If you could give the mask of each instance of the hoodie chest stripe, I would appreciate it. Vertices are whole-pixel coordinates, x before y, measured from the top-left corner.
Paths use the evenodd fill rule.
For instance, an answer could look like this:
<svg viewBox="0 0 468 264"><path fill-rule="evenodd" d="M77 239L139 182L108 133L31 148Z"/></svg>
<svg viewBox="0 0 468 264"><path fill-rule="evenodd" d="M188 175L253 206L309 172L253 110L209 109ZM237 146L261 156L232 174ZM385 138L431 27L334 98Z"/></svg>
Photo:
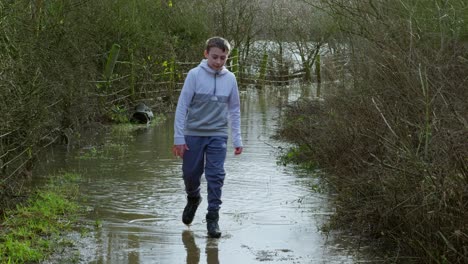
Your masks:
<svg viewBox="0 0 468 264"><path fill-rule="evenodd" d="M211 94L204 94L198 93L200 94L195 94L194 98L193 99L194 102L198 101L199 102L212 102L212 96L214 96L210 93ZM217 102L220 103L227 103L229 96L217 95Z"/></svg>
<svg viewBox="0 0 468 264"><path fill-rule="evenodd" d="M201 71L197 74L195 89L195 94L207 94L219 96L229 96L231 92L232 86L232 81L229 77L224 74L220 75L221 74L212 74ZM218 91L218 85L221 88Z"/></svg>

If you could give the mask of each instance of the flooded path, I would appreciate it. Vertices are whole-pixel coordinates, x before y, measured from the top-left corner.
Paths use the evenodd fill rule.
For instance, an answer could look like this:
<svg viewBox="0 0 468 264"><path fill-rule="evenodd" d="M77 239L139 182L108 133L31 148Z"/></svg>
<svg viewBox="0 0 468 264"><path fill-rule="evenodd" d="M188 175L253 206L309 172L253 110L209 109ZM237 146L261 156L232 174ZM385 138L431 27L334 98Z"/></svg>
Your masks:
<svg viewBox="0 0 468 264"><path fill-rule="evenodd" d="M56 150L38 170L44 175L61 170L79 172L82 177L81 189L86 200L85 204L89 211L84 220L92 228L92 232L79 238L79 263L169 263L214 263L231 264L268 263L358 263L358 258L350 253L343 241L320 232L320 225L327 219L330 210L327 206L327 196L311 191L317 182L313 176L288 166L277 165L277 150L282 143L273 141L270 137L274 132L279 112L278 106L301 95L301 88L294 92L283 89L266 92L259 92L253 89L242 93L242 125L245 148L242 155L234 157L232 146L228 151L226 166L227 174L223 191L223 202L220 214L220 227L223 233L220 239L207 238L204 219L206 211L206 182L202 180L202 195L204 199L198 210L192 226L188 227L181 222L181 214L186 202L181 172L181 160L172 156L173 121L171 117L159 125L124 133L114 131L107 137L104 146L85 149L78 155Z"/></svg>

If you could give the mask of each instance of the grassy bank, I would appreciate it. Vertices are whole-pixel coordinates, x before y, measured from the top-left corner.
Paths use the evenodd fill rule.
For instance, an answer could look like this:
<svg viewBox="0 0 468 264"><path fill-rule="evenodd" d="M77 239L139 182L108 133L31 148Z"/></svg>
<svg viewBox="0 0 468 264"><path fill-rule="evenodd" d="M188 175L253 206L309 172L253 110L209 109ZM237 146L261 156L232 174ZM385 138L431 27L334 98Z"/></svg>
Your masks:
<svg viewBox="0 0 468 264"><path fill-rule="evenodd" d="M61 238L61 234L71 229L76 222L79 211L79 207L75 200L78 198L78 189L77 185L78 175L67 173L63 175L51 177L50 183L34 192L27 201L6 212L2 217L0 224L1 228L0 235L0 263L37 263L45 259L56 250L70 244Z"/></svg>
<svg viewBox="0 0 468 264"><path fill-rule="evenodd" d="M323 86L324 100L303 100L291 105L284 119L278 136L298 146L287 159L318 166L328 173L323 178L335 194L336 213L330 225L334 228L350 230L393 251L388 261L398 263L468 263L468 257L468 125L467 82L468 62L468 17L466 1L351 1L323 0L321 5L336 21L342 49L337 55L346 57L348 70L334 82Z"/></svg>

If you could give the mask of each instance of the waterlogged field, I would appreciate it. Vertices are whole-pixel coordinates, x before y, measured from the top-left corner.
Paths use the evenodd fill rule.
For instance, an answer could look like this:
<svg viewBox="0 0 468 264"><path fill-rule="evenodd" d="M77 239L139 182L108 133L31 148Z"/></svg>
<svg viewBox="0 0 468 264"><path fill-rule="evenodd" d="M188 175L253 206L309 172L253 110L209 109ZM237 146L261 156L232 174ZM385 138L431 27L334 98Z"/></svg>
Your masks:
<svg viewBox="0 0 468 264"><path fill-rule="evenodd" d="M314 94L313 88L293 87L286 89L268 89L261 91L250 89L242 92L242 130L245 149L243 155L235 156L230 145L226 166L227 175L223 191L223 204L220 213L220 225L223 235L219 240L207 238L205 218L206 208L206 183L202 180L202 194L204 198L190 228L181 222L181 214L186 202L181 175L181 160L173 157L171 151L173 136L173 121L171 117L157 125L119 133L113 132L105 136L101 143L72 154L62 153L58 150L48 158L47 166L42 168L44 173L65 168L79 172L83 178L80 185L88 213L82 219L91 231L84 236L75 237L75 244L79 252L78 263L284 263L354 263L368 258L363 252L354 250L353 238L328 233L321 230L332 212L327 195L316 191L318 180L313 174L293 167L278 164L277 154L285 145L271 139L277 119L285 103L303 96L309 97Z"/></svg>

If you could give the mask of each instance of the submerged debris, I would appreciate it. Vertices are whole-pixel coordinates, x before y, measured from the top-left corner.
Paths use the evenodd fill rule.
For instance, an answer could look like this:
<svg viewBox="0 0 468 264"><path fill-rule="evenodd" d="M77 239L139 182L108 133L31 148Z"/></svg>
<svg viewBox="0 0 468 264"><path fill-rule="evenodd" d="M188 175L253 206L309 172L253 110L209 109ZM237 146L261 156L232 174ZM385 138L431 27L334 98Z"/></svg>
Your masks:
<svg viewBox="0 0 468 264"><path fill-rule="evenodd" d="M150 107L143 103L138 103L135 108L130 120L132 123L149 124L152 120L154 116L154 115Z"/></svg>

